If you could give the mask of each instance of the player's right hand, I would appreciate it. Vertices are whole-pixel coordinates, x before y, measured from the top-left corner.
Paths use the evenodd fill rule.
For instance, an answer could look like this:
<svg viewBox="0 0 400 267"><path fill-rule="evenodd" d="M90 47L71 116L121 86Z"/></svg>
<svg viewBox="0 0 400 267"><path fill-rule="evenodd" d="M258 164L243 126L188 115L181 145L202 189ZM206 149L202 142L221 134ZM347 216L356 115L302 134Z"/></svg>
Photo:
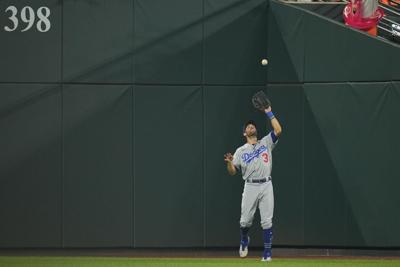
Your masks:
<svg viewBox="0 0 400 267"><path fill-rule="evenodd" d="M233 159L233 157L231 153L226 153L224 156L224 161L229 162L231 162Z"/></svg>

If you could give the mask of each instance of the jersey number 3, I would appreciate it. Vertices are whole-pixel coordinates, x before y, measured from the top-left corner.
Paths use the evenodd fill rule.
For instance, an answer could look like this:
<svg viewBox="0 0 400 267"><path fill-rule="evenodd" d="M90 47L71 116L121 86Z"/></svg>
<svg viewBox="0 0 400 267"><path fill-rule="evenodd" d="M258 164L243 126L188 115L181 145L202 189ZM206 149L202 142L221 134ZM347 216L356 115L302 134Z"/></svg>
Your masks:
<svg viewBox="0 0 400 267"><path fill-rule="evenodd" d="M268 161L268 154L267 153L263 153L262 156L264 160L263 161L267 163Z"/></svg>

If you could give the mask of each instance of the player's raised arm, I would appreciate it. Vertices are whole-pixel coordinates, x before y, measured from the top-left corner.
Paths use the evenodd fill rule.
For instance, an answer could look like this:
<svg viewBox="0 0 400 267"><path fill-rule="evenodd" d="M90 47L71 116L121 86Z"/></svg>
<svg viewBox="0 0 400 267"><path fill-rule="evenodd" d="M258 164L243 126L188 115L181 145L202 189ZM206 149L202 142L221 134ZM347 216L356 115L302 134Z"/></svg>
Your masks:
<svg viewBox="0 0 400 267"><path fill-rule="evenodd" d="M265 109L265 113L266 113L271 122L271 124L273 128L275 136L278 137L280 136L282 132L282 128L279 122L272 112L272 109L270 105L269 107Z"/></svg>
<svg viewBox="0 0 400 267"><path fill-rule="evenodd" d="M227 163L227 169L229 174L231 175L235 175L236 173L236 169L232 161L233 159L233 157L231 153L228 153L224 155L224 159Z"/></svg>

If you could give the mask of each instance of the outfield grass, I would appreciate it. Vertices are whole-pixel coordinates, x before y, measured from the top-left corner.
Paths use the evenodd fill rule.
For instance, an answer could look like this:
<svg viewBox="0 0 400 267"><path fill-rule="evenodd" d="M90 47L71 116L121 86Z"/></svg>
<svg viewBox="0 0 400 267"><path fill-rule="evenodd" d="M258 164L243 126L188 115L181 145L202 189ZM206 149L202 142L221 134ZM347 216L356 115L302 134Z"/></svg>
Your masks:
<svg viewBox="0 0 400 267"><path fill-rule="evenodd" d="M267 263L255 258L239 259L202 259L198 258L194 259L156 258L158 259L144 258L106 257L21 257L16 257L0 256L0 267L12 267L16 266L21 267L93 267L130 267L134 266L155 267L200 267L204 266L209 267L229 267L244 266L248 267L265 266L267 265L277 267L337 267L341 266L356 267L400 267L400 260L369 260L365 259L361 260L347 259L275 259L271 262Z"/></svg>

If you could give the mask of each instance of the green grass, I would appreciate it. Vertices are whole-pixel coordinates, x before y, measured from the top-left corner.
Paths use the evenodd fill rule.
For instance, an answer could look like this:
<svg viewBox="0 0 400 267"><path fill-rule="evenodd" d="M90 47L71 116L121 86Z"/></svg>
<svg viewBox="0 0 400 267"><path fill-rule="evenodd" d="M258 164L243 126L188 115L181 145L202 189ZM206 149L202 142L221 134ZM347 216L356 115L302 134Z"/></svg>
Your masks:
<svg viewBox="0 0 400 267"><path fill-rule="evenodd" d="M182 258L136 258L114 257L25 257L21 256L17 257L0 256L0 267L78 267L130 267L134 266L153 267L234 267L244 266L249 267L263 266L280 267L341 267L396 267L400 267L400 260L382 260L376 259L372 260L364 259L361 260L349 259L275 259L270 263L262 262L257 258L237 259L210 259L190 258L186 259Z"/></svg>

